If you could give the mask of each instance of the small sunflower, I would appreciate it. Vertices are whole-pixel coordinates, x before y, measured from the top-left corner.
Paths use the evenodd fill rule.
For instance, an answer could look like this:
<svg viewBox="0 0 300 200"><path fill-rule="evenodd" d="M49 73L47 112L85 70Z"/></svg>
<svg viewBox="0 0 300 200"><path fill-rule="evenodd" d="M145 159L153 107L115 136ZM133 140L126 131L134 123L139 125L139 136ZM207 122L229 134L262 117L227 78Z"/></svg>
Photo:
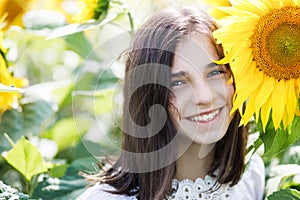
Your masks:
<svg viewBox="0 0 300 200"><path fill-rule="evenodd" d="M2 16L7 15L6 20L6 25L3 29L5 30L9 28L12 25L16 25L21 26L23 25L22 21L22 17L30 7L30 5L36 0L19 1L21 0L1 0L0 12L0 16Z"/></svg>
<svg viewBox="0 0 300 200"><path fill-rule="evenodd" d="M0 84L2 84L8 86L14 86L18 88L26 86L28 83L27 79L13 77L9 71L8 70L5 58L4 56L6 51L4 47L2 45L3 37L3 33L1 29L0 30ZM18 92L0 92L0 115L6 111L6 110L11 108L14 103L16 103L20 95ZM1 19L0 17L0 22L1 24L4 19L4 17L3 16Z"/></svg>
<svg viewBox="0 0 300 200"><path fill-rule="evenodd" d="M25 0L27 1L19 0L1 0L0 12L0 16L2 16L7 15L5 23L3 30L8 30L10 26L14 25L17 26L23 27L24 26L22 17L30 10L45 9L54 10L64 14L68 20L70 18L70 14L69 14L64 10L62 5L64 0Z"/></svg>
<svg viewBox="0 0 300 200"><path fill-rule="evenodd" d="M72 20L75 22L77 22L81 23L91 19L98 19L105 16L107 12L109 5L110 0L80 0L79 2L80 12L74 16L73 16Z"/></svg>
<svg viewBox="0 0 300 200"><path fill-rule="evenodd" d="M218 62L223 63L230 63L236 84L236 90L233 102L233 107L232 112L242 107L243 103L247 101L246 111L242 113L242 124L247 124L252 116L256 113L256 120L260 115L264 129L271 114L275 129L279 128L282 121L285 128L293 121L295 114L299 114L300 72L300 0L230 0L231 6L217 8L229 14L218 22L223 26L213 33L218 43L222 43L225 54L225 58Z"/></svg>

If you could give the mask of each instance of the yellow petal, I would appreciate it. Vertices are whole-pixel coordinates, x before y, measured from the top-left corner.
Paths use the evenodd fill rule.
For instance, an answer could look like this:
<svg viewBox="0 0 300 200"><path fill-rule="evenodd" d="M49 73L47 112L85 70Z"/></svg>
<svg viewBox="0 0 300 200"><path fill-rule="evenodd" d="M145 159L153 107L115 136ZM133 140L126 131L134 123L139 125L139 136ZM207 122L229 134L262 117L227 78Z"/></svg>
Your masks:
<svg viewBox="0 0 300 200"><path fill-rule="evenodd" d="M255 78L255 79L252 84L249 84L249 85L246 89L236 90L236 97L233 102L233 106L232 111L234 111L240 107L247 99L253 91L255 91L260 84L263 78L263 74L262 73L258 73L258 74L252 77Z"/></svg>
<svg viewBox="0 0 300 200"><path fill-rule="evenodd" d="M265 11L261 6L261 2L251 0L247 1L249 0L234 0L236 1L231 3L236 7L240 9L244 9L248 11L256 14L257 15L264 15ZM238 3L235 3L236 2Z"/></svg>
<svg viewBox="0 0 300 200"><path fill-rule="evenodd" d="M247 51L248 50L249 50L250 45L250 41L247 41L243 42L234 44L234 46L229 50L228 51L227 49L228 53L226 56L227 58L225 59L229 60L231 60L229 61L233 63L230 63L232 67L235 67L236 66L235 63L232 62L233 60L238 58L240 56L238 55L243 55L243 52Z"/></svg>
<svg viewBox="0 0 300 200"><path fill-rule="evenodd" d="M291 123L293 119L297 108L298 100L295 94L294 84L294 80L292 79L288 81L287 82L286 86L287 88L287 92L285 93L289 94L286 96L286 103L285 107L287 116L287 124L289 124Z"/></svg>
<svg viewBox="0 0 300 200"><path fill-rule="evenodd" d="M296 92L296 97L299 98L300 96L300 78L298 78L297 82L295 79L295 87L296 89L295 88Z"/></svg>
<svg viewBox="0 0 300 200"><path fill-rule="evenodd" d="M248 125L247 124L253 115L255 111L255 92L254 95L252 94L247 103L246 106L245 112L243 116L244 125Z"/></svg>
<svg viewBox="0 0 300 200"><path fill-rule="evenodd" d="M275 129L278 129L282 118L285 106L286 99L285 94L286 93L285 86L285 80L280 80L276 85L273 91L272 96L272 116Z"/></svg>
<svg viewBox="0 0 300 200"><path fill-rule="evenodd" d="M255 105L255 112L257 112L258 113L263 104L265 104L270 96L271 92L272 92L275 85L275 79L271 77L264 77L264 79L261 88L260 87L259 91L256 96Z"/></svg>
<svg viewBox="0 0 300 200"><path fill-rule="evenodd" d="M261 118L263 127L263 131L265 132L265 128L267 124L269 117L269 116L271 109L271 100L272 100L270 97L262 107L261 110Z"/></svg>
<svg viewBox="0 0 300 200"><path fill-rule="evenodd" d="M295 6L296 5L294 1L292 0L281 0L281 6Z"/></svg>
<svg viewBox="0 0 300 200"><path fill-rule="evenodd" d="M210 5L217 6L230 6L231 5L229 1L227 0L204 0L204 2Z"/></svg>
<svg viewBox="0 0 300 200"><path fill-rule="evenodd" d="M263 79L264 75L263 73L253 66L255 66L255 63L251 62L250 65L250 67L245 71L244 76L235 76L236 84L236 92L239 93L244 92L244 90L246 90L250 93L259 87L259 86Z"/></svg>
<svg viewBox="0 0 300 200"><path fill-rule="evenodd" d="M225 12L223 12L216 8L212 8L207 11L209 15L210 15L216 19L221 19L229 15L230 14L228 14Z"/></svg>
<svg viewBox="0 0 300 200"><path fill-rule="evenodd" d="M285 130L286 128L289 124L289 120L288 122L289 118L288 120L289 117L286 109L284 109L284 111L282 119L284 127Z"/></svg>
<svg viewBox="0 0 300 200"><path fill-rule="evenodd" d="M11 75L10 74L7 69L7 67L5 61L1 55L0 56L0 83L2 83L6 85L11 85L12 83Z"/></svg>
<svg viewBox="0 0 300 200"><path fill-rule="evenodd" d="M252 52L250 50L246 50L244 53L244 54L243 58L237 58L235 61L235 63L233 67L231 68L234 74L241 74L239 75L243 76L245 72L249 67L250 66L253 59Z"/></svg>
<svg viewBox="0 0 300 200"><path fill-rule="evenodd" d="M244 9L240 9L236 7L223 6L219 6L214 8L220 11L220 12L224 12L225 13L229 16L233 17L234 15L235 19L236 19L239 20L243 20L244 16L245 18L252 17L258 18L258 17L255 13L251 12L248 11ZM243 18L236 18L236 16L243 17ZM229 17L228 19L234 19Z"/></svg>

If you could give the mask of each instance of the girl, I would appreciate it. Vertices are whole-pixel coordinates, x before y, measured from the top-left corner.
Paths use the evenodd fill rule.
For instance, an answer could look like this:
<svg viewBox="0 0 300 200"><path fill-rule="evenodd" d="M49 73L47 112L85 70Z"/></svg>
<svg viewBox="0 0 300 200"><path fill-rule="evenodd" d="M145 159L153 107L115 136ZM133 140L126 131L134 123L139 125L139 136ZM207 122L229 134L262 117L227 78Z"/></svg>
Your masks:
<svg viewBox="0 0 300 200"><path fill-rule="evenodd" d="M123 143L121 155L111 168L97 176L88 177L97 183L80 196L79 200L108 199L140 200L181 199L193 200L202 199L262 199L264 183L264 167L261 159L257 155L253 156L244 172L245 148L247 135L245 127L239 127L240 116L238 112L234 113L230 116L234 87L229 66L225 65L217 65L213 61L223 58L222 48L216 44L211 34L217 28L209 16L202 12L184 8L175 8L158 13L148 20L135 35L127 56L125 74L123 119Z"/></svg>

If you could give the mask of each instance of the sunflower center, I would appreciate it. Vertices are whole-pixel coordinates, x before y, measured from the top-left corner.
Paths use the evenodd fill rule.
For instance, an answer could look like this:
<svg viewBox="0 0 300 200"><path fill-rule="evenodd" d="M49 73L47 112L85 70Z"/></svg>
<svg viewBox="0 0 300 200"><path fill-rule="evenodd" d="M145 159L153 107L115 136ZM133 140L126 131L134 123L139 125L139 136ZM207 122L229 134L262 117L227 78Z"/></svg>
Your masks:
<svg viewBox="0 0 300 200"><path fill-rule="evenodd" d="M282 79L296 79L300 77L300 7L285 7L281 9L273 10L266 15L260 18L255 28L252 40L253 55L259 69L263 71L267 75L279 80Z"/></svg>

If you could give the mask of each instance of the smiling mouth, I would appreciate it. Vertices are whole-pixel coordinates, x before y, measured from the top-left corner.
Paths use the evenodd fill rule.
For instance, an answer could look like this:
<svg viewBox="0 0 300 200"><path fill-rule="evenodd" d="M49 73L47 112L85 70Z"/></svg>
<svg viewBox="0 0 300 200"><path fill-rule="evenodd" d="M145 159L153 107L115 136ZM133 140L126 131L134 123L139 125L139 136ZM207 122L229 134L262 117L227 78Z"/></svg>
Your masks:
<svg viewBox="0 0 300 200"><path fill-rule="evenodd" d="M220 113L222 108L218 109L207 113L205 114L200 114L196 116L189 118L189 120L197 122L207 122L212 120Z"/></svg>

